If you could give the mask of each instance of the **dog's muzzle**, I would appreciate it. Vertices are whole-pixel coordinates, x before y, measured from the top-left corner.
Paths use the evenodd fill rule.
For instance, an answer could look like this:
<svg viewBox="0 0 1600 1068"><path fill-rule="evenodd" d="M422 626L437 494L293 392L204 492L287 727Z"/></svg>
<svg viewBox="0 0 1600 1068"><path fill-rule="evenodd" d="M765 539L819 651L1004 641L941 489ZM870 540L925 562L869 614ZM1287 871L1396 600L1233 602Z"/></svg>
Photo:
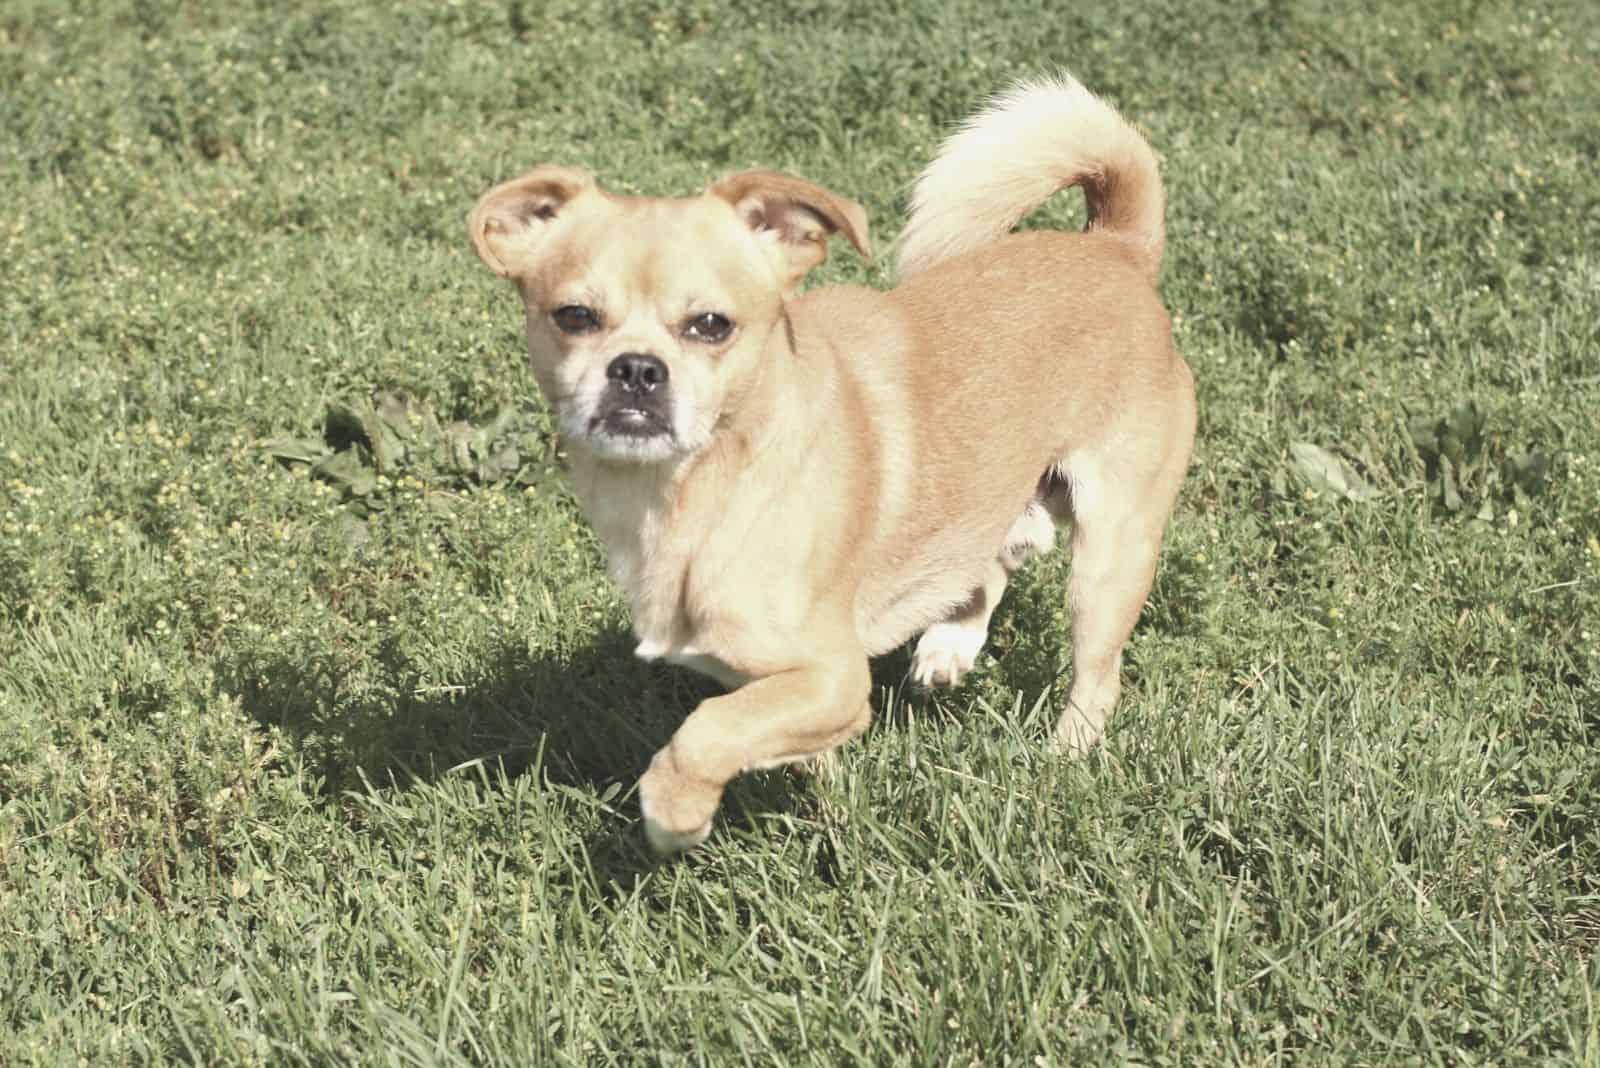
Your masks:
<svg viewBox="0 0 1600 1068"><path fill-rule="evenodd" d="M648 438L671 433L669 369L657 356L640 353L625 353L612 360L606 370L607 385L601 395L591 429L622 437Z"/></svg>

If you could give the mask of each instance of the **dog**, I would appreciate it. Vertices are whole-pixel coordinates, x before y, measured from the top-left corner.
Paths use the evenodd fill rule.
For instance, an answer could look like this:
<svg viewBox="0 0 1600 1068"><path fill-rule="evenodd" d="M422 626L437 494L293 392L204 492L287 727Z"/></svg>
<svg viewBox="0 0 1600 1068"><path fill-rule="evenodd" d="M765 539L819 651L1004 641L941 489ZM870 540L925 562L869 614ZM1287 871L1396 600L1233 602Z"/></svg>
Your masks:
<svg viewBox="0 0 1600 1068"><path fill-rule="evenodd" d="M1054 735L1066 753L1081 754L1096 742L1119 695L1121 653L1150 589L1161 540L1188 464L1196 420L1193 384L1155 287L1163 252L1165 196L1153 150L1114 109L1068 76L1023 83L997 96L948 139L916 183L891 291L843 285L795 293L836 234L870 257L867 216L860 204L796 176L764 169L733 173L686 199L610 195L584 170L545 164L484 193L469 218L470 241L486 266L515 284L523 300L531 368L560 425L575 494L607 551L609 571L629 601L639 657L684 665L719 680L729 691L701 702L652 760L638 785L646 836L660 855L695 847L707 837L726 785L739 773L817 757L862 731L869 723L869 660L918 636L911 674L922 685L953 685L973 666L1008 578L1030 556L1052 547L1058 522L1070 525L1073 680ZM1082 187L1088 218L1083 232L1011 232L1027 212L1067 187Z"/></svg>

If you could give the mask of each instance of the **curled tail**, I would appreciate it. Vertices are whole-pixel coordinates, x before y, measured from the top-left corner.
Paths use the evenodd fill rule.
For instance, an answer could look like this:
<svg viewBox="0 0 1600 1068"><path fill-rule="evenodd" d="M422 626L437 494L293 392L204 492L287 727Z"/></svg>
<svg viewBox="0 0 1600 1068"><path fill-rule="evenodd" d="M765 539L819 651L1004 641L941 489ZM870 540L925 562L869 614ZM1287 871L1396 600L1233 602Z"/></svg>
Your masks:
<svg viewBox="0 0 1600 1068"><path fill-rule="evenodd" d="M1021 83L996 97L943 143L937 155L916 181L909 222L899 240L898 271L903 279L940 261L987 245L1009 232L1023 216L1058 191L1075 185L1084 188L1088 217L1087 229L1121 236L1141 254L1152 282L1158 273L1164 245L1164 193L1154 153L1143 137L1112 107L1067 75Z"/></svg>

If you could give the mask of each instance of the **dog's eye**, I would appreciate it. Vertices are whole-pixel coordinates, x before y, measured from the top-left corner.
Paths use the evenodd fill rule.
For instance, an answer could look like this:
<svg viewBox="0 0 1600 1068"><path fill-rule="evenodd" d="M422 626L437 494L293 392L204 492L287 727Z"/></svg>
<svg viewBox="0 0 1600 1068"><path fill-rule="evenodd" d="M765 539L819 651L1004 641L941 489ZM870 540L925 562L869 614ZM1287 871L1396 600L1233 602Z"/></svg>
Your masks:
<svg viewBox="0 0 1600 1068"><path fill-rule="evenodd" d="M727 317L717 313L705 313L690 319L684 326L684 335L693 340L711 343L721 342L729 336L733 329L733 323Z"/></svg>
<svg viewBox="0 0 1600 1068"><path fill-rule="evenodd" d="M552 313L552 318L559 329L568 334L588 333L599 328L601 323L598 313L593 309L583 305L572 304L559 307Z"/></svg>

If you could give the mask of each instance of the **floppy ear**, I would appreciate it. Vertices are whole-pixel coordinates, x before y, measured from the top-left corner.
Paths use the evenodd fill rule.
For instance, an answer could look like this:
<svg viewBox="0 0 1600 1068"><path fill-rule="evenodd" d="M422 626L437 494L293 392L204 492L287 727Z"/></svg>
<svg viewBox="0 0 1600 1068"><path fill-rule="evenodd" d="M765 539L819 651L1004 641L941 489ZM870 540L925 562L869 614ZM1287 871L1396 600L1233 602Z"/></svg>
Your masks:
<svg viewBox="0 0 1600 1068"><path fill-rule="evenodd" d="M475 249L486 265L502 277L510 277L518 264L536 247L548 231L550 224L573 199L596 188L592 175L581 169L556 165L544 165L491 189L480 198L469 219L468 230Z"/></svg>
<svg viewBox="0 0 1600 1068"><path fill-rule="evenodd" d="M862 256L870 258L867 216L860 204L835 194L817 184L781 172L769 170L748 170L723 177L706 189L708 194L728 201L753 231L775 235L781 255L780 269L785 275L785 285L791 285L825 258L828 236L841 232Z"/></svg>

